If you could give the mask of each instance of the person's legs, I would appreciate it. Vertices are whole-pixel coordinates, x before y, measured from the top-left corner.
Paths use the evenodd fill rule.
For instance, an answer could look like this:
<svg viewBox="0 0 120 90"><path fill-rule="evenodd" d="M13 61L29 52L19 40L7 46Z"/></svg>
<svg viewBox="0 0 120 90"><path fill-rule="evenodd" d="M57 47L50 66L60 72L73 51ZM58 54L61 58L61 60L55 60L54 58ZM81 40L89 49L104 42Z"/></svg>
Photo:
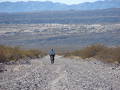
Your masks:
<svg viewBox="0 0 120 90"><path fill-rule="evenodd" d="M54 63L54 59L53 55L50 55L51 64L53 64Z"/></svg>
<svg viewBox="0 0 120 90"><path fill-rule="evenodd" d="M55 55L53 55L53 62L54 64L55 56Z"/></svg>
<svg viewBox="0 0 120 90"><path fill-rule="evenodd" d="M54 63L55 55L50 55L51 64L53 64Z"/></svg>

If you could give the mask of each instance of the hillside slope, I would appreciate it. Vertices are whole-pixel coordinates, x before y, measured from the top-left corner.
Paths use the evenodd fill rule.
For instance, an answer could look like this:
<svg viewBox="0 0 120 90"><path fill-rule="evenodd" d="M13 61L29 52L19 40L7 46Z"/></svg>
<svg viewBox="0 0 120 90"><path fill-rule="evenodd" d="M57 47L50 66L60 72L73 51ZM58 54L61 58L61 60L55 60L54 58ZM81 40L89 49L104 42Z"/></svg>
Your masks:
<svg viewBox="0 0 120 90"><path fill-rule="evenodd" d="M0 24L31 24L48 23L54 23L71 24L76 24L80 23L85 24L102 23L120 23L120 8L115 8L113 9L106 9L100 10L84 11L77 11L73 10L63 11L48 11L38 12L34 12L18 13L0 13Z"/></svg>
<svg viewBox="0 0 120 90"><path fill-rule="evenodd" d="M48 56L44 57L46 58L33 60L31 65L24 65L25 68L21 69L19 68L24 66L22 66L22 65L18 67L19 66L14 67L11 74L9 71L8 71L3 74L4 73L0 73L0 89L3 90L16 90L21 89L28 90L26 89L33 90L119 90L120 88L120 66L115 67L113 64L113 66L111 65L105 64L94 59L87 59L86 61L81 59L81 60L74 59L64 58L60 56L56 56L56 60L54 65L51 65Z"/></svg>

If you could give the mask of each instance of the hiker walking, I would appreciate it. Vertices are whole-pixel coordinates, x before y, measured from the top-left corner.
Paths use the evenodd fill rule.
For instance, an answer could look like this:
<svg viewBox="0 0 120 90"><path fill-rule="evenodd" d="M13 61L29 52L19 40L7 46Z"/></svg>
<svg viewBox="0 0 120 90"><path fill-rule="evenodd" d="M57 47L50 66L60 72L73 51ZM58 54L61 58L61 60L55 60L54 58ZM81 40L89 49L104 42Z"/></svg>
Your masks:
<svg viewBox="0 0 120 90"><path fill-rule="evenodd" d="M51 64L54 64L55 55L55 51L52 47L50 51L49 50L50 61L51 59Z"/></svg>

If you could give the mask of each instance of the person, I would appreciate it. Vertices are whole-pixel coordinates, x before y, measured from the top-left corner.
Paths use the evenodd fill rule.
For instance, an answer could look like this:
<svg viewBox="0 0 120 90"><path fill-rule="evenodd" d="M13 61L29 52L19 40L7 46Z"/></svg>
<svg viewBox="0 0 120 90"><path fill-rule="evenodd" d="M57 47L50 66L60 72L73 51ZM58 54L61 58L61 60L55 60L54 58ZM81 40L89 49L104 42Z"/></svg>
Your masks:
<svg viewBox="0 0 120 90"><path fill-rule="evenodd" d="M51 59L51 64L54 64L55 55L55 51L52 47L50 51L49 50L50 61Z"/></svg>

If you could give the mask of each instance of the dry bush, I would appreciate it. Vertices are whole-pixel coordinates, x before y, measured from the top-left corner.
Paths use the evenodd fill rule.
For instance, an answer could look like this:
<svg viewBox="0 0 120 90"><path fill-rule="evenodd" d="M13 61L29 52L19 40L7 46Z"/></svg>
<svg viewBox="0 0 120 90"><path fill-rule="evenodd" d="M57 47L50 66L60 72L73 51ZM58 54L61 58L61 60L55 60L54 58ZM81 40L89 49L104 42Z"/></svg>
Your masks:
<svg viewBox="0 0 120 90"><path fill-rule="evenodd" d="M114 47L110 48L105 48L107 49L100 51L102 52L97 53L99 54L95 56L97 57L95 58L99 59L109 62L116 62L116 60L119 64L120 62L120 47Z"/></svg>
<svg viewBox="0 0 120 90"><path fill-rule="evenodd" d="M29 50L24 50L19 47L12 47L0 45L0 62L8 62L12 60L12 61L16 61L20 59L31 58L37 58L45 56L45 53L42 52L38 50L33 49Z"/></svg>
<svg viewBox="0 0 120 90"><path fill-rule="evenodd" d="M98 53L106 49L107 47L103 45L99 44L95 44L97 45L92 45L82 49L82 50L76 52L80 54L79 55L83 58L88 58L93 57L97 55L98 55Z"/></svg>
<svg viewBox="0 0 120 90"><path fill-rule="evenodd" d="M105 49L106 47L105 46L100 44L95 44L97 45L92 45L87 47L80 50L79 50L72 52L66 53L65 56L70 56L68 55L72 56L71 55L83 57L81 58L88 58L96 56L98 53L99 52Z"/></svg>
<svg viewBox="0 0 120 90"><path fill-rule="evenodd" d="M120 47L108 47L104 45L98 44L93 45L89 46L77 51L66 53L65 52L65 57L72 56L78 56L84 59L87 58L94 57L94 58L108 62L116 62L116 61L120 63Z"/></svg>
<svg viewBox="0 0 120 90"><path fill-rule="evenodd" d="M37 58L45 56L46 54L40 51L41 50L32 49L24 52L25 53L27 57L33 58Z"/></svg>

